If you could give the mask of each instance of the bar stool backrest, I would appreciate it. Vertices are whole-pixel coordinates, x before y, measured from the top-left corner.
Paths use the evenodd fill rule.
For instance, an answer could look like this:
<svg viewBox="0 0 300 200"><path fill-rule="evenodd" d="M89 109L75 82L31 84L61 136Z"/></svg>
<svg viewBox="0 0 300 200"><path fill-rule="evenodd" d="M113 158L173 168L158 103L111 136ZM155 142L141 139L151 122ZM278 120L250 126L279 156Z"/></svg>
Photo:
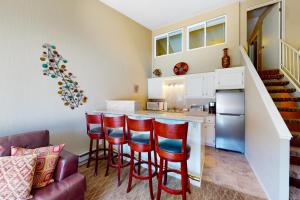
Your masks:
<svg viewBox="0 0 300 200"><path fill-rule="evenodd" d="M181 157L186 157L187 153L187 140L188 126L188 122L186 122L182 124L167 124L156 121L154 121L154 129L155 147L156 151L161 155L167 156L171 156L173 153L169 153L159 148L159 137L164 137L162 138L177 140L181 140L182 143L181 148L181 153L175 153L176 154Z"/></svg>
<svg viewBox="0 0 300 200"><path fill-rule="evenodd" d="M128 139L129 145L131 142L131 131L135 131L136 133L137 134L141 134L137 132L150 132L149 139L149 145L150 147L154 147L153 127L153 119L132 119L127 116L126 117L127 126L128 134Z"/></svg>
<svg viewBox="0 0 300 200"><path fill-rule="evenodd" d="M103 116L102 112L101 114L91 114L85 113L86 117L86 121L87 131L88 133L91 129L91 125L99 125L99 127L102 133L103 131Z"/></svg>
<svg viewBox="0 0 300 200"><path fill-rule="evenodd" d="M108 129L111 128L113 129L118 128L122 128L123 138L124 140L126 137L126 128L125 119L125 115L117 116L111 116L103 115L103 121L105 136L108 137Z"/></svg>

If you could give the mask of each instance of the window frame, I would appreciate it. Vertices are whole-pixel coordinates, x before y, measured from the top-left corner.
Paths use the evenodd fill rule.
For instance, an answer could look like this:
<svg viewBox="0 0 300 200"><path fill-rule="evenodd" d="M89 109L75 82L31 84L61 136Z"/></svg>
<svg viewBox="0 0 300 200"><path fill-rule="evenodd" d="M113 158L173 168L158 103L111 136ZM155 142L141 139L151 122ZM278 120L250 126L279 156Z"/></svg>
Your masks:
<svg viewBox="0 0 300 200"><path fill-rule="evenodd" d="M205 20L207 21L202 21L195 24L193 24L189 26L187 26L186 31L186 50L189 51L199 50L200 49L212 47L216 46L221 45L227 44L227 15L222 15L211 19ZM223 18L224 16L225 22L225 39L224 43L217 44L213 45L207 46L207 22L208 22L219 19L219 18ZM205 46L201 47L190 49L190 43L189 45L190 39L190 31L189 31L190 29L200 25L201 25L203 24L205 25L204 30L204 45Z"/></svg>
<svg viewBox="0 0 300 200"><path fill-rule="evenodd" d="M183 50L184 46L183 48L184 43L183 45L184 32L184 28L181 28L161 34L154 37L154 42L153 40L154 46L154 57L156 58L165 57L163 56L174 55L179 54L183 52ZM169 51L169 40L170 34L175 32L179 32L180 31L182 36L181 37L181 51L175 52L177 53L171 53L170 55ZM166 37L167 39L167 52L166 54L157 56L156 47L156 40L162 38L163 38Z"/></svg>

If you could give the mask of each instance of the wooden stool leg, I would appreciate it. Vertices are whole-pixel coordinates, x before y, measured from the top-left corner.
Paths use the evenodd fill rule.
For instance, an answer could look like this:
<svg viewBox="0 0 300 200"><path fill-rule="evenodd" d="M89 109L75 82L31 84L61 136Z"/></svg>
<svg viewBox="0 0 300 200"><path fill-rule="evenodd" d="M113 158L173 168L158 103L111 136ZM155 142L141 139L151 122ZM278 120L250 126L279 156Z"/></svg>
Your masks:
<svg viewBox="0 0 300 200"><path fill-rule="evenodd" d="M131 150L130 161L130 167L129 180L128 182L127 193L130 192L132 183L133 172L134 164L134 152L135 151Z"/></svg>
<svg viewBox="0 0 300 200"><path fill-rule="evenodd" d="M121 168L121 146L122 145L118 144L118 186L122 185L121 184L120 178Z"/></svg>
<svg viewBox="0 0 300 200"><path fill-rule="evenodd" d="M141 169L141 152L139 152L138 155L138 175L140 175Z"/></svg>
<svg viewBox="0 0 300 200"><path fill-rule="evenodd" d="M151 152L148 152L148 170L149 184L150 194L151 200L154 200L153 190L152 179L152 167L151 156Z"/></svg>
<svg viewBox="0 0 300 200"><path fill-rule="evenodd" d="M158 167L157 158L157 154L155 150L154 151L154 155L155 169L157 173L158 171ZM157 178L159 177L157 176L156 176Z"/></svg>
<svg viewBox="0 0 300 200"><path fill-rule="evenodd" d="M124 161L123 156L123 145L121 145L121 162L123 166L123 159Z"/></svg>
<svg viewBox="0 0 300 200"><path fill-rule="evenodd" d="M182 190L182 199L185 200L186 200L186 194L187 190L186 192L187 184L187 171L185 162L181 162L181 174Z"/></svg>
<svg viewBox="0 0 300 200"><path fill-rule="evenodd" d="M158 177L158 185L157 198L155 199L160 200L161 196L162 184L163 168L163 160L161 157L160 160L159 170Z"/></svg>
<svg viewBox="0 0 300 200"><path fill-rule="evenodd" d="M107 163L105 176L107 176L108 175L109 167L112 157L111 156L111 148L112 150L111 145L109 142L108 150L108 154Z"/></svg>
<svg viewBox="0 0 300 200"><path fill-rule="evenodd" d="M185 162L186 173L187 181L187 190L189 193L190 194L191 194L190 183L190 181L188 176L188 172L187 168L188 170L187 166L187 162Z"/></svg>
<svg viewBox="0 0 300 200"><path fill-rule="evenodd" d="M103 146L104 152L104 159L108 158L106 156L106 141L107 140L103 139L103 144L104 148Z"/></svg>
<svg viewBox="0 0 300 200"><path fill-rule="evenodd" d="M90 141L89 152L88 158L87 169L90 165L90 163L92 155L93 139L91 138L90 138Z"/></svg>
<svg viewBox="0 0 300 200"><path fill-rule="evenodd" d="M164 176L164 180L163 184L166 185L167 183L167 170ZM165 160L165 169L168 170L168 162L169 161Z"/></svg>
<svg viewBox="0 0 300 200"><path fill-rule="evenodd" d="M98 161L99 159L98 158L99 154L98 156L99 152L99 139L96 139L96 150L95 155L96 153L95 158L96 156L96 162L94 175L97 175L98 167Z"/></svg>

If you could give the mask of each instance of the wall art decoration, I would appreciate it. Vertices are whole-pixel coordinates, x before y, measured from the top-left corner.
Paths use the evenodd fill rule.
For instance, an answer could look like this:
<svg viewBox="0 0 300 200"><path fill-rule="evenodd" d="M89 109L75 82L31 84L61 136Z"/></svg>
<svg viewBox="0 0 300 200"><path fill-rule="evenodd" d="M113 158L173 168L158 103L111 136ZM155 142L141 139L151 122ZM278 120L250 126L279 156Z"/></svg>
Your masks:
<svg viewBox="0 0 300 200"><path fill-rule="evenodd" d="M69 107L72 109L76 108L83 104L87 102L87 98L84 94L83 89L81 91L77 81L73 80L76 78L72 73L67 71L66 65L68 61L58 52L55 45L45 43L42 46L44 50L40 59L42 62L43 75L48 76L54 79L59 79L58 84L58 93L61 97L61 98L64 103L64 105Z"/></svg>

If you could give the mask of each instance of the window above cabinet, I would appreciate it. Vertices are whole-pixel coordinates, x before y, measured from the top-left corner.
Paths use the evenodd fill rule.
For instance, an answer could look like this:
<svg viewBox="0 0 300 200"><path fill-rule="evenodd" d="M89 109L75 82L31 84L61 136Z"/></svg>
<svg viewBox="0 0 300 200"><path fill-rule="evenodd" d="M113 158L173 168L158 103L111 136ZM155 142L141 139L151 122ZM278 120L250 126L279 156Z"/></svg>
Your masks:
<svg viewBox="0 0 300 200"><path fill-rule="evenodd" d="M202 22L192 25L187 27L187 50L191 50L215 45L222 44L226 43L226 16L222 16L217 18Z"/></svg>
<svg viewBox="0 0 300 200"><path fill-rule="evenodd" d="M156 57L173 54L176 53L182 52L182 29L181 29L174 31L156 36L154 39L155 47L155 52L154 52Z"/></svg>

